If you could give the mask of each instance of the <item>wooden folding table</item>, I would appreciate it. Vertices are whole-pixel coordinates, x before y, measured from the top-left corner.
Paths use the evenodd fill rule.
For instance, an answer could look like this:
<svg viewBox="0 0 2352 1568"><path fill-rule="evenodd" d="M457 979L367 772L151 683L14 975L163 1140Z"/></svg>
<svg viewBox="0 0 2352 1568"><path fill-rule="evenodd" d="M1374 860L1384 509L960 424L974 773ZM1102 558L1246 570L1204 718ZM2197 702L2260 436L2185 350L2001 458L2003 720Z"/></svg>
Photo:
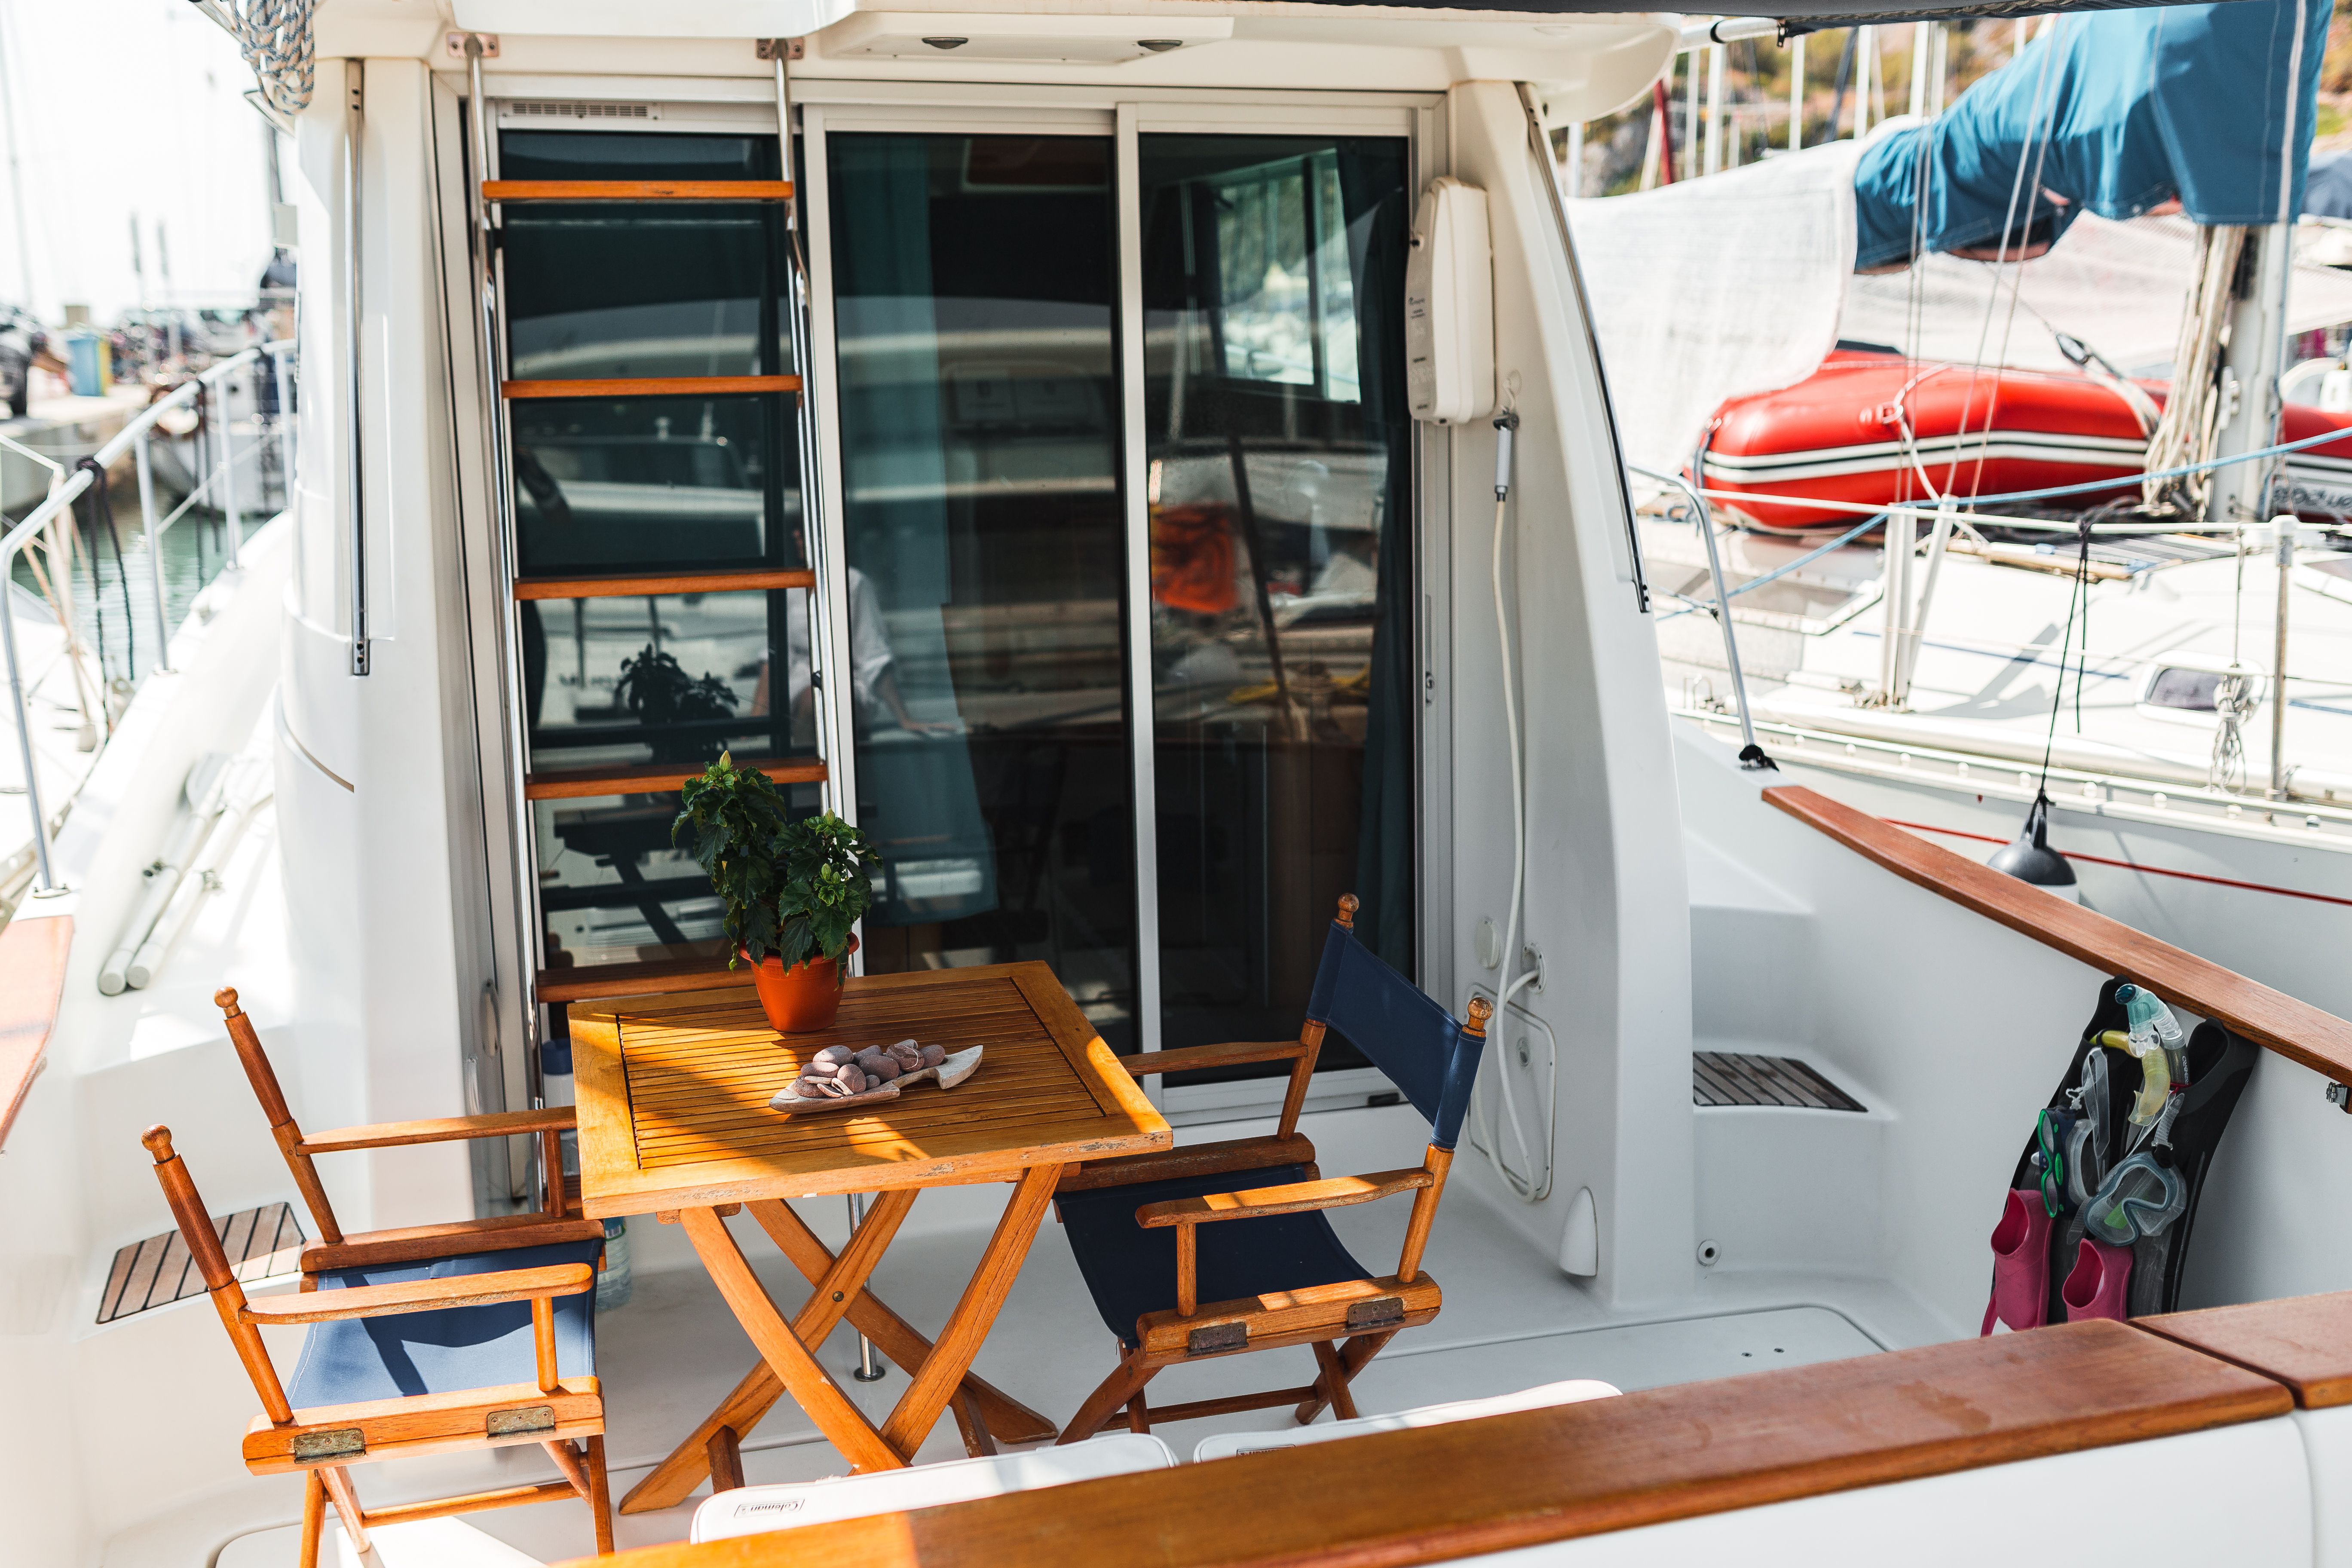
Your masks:
<svg viewBox="0 0 2352 1568"><path fill-rule="evenodd" d="M821 1034L782 1037L768 1026L750 985L572 1004L583 1207L593 1217L656 1214L678 1222L762 1359L706 1421L622 1501L624 1513L672 1507L713 1470L732 1471L737 1443L786 1391L859 1472L907 1465L944 1409L952 1408L970 1450L990 1452L992 1438L1033 1443L1056 1435L1053 1424L968 1373L1015 1278L1066 1165L1171 1147L1171 1130L1042 962L851 979L835 1026ZM866 1282L923 1187L1012 1181L1015 1189L973 1276L936 1342L929 1341L866 1290ZM953 1091L926 1082L886 1101L839 1111L779 1114L768 1103L814 1051L836 1043L859 1047L909 1037L954 1051L985 1046L978 1071ZM814 1353L845 1318L911 1375L909 1386L879 1429L845 1394ZM788 1321L767 1296L723 1220L740 1205L815 1288L798 1315ZM878 1194L845 1247L833 1254L786 1204L790 1196Z"/></svg>

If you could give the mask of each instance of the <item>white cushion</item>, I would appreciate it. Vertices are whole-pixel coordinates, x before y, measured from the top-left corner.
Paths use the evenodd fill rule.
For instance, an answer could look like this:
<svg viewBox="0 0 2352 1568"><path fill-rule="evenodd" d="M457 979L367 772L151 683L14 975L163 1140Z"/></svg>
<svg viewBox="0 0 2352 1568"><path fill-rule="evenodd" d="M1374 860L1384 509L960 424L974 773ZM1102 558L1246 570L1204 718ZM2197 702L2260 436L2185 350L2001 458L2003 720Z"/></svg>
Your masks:
<svg viewBox="0 0 2352 1568"><path fill-rule="evenodd" d="M688 1541L697 1543L855 1518L908 1510L1133 1472L1174 1467L1177 1458L1162 1440L1150 1435L1123 1432L1105 1435L1083 1443L802 1483L746 1487L716 1494L696 1509Z"/></svg>
<svg viewBox="0 0 2352 1568"><path fill-rule="evenodd" d="M1436 1404L1390 1415L1267 1431L1233 1433L1206 1437L1197 1445L1193 1458L1198 1461L1387 1431L1430 1426L1617 1395L1622 1392L1612 1385L1594 1380L1569 1380L1541 1385L1502 1396Z"/></svg>

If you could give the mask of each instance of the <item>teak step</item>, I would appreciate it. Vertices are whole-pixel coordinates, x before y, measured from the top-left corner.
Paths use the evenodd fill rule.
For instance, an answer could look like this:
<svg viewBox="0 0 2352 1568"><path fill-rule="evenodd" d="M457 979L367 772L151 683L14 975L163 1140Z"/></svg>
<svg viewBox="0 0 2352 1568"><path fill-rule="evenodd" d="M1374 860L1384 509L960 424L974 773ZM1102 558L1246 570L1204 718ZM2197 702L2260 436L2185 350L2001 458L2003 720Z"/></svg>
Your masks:
<svg viewBox="0 0 2352 1568"><path fill-rule="evenodd" d="M728 970L724 957L702 959L667 960L540 970L535 982L535 996L541 1003L566 1003L656 992L667 993L751 984L751 978L748 969Z"/></svg>
<svg viewBox="0 0 2352 1568"><path fill-rule="evenodd" d="M623 794L670 793L680 789L686 781L702 775L703 766L674 763L653 763L637 766L533 772L525 776L525 796L530 800L595 797ZM824 783L830 776L824 761L812 758L765 759L747 756L740 761L742 766L758 769L776 784Z"/></svg>
<svg viewBox="0 0 2352 1568"><path fill-rule="evenodd" d="M796 393L802 388L802 377L789 374L691 377L509 380L500 383L501 396L511 400L678 396L712 396Z"/></svg>
<svg viewBox="0 0 2352 1568"><path fill-rule="evenodd" d="M491 203L608 201L779 202L793 199L793 184L788 181L484 181L483 198Z"/></svg>
<svg viewBox="0 0 2352 1568"><path fill-rule="evenodd" d="M516 600L565 600L646 595L812 588L815 585L814 571L803 568L761 568L755 569L676 574L614 576L522 578L512 584Z"/></svg>

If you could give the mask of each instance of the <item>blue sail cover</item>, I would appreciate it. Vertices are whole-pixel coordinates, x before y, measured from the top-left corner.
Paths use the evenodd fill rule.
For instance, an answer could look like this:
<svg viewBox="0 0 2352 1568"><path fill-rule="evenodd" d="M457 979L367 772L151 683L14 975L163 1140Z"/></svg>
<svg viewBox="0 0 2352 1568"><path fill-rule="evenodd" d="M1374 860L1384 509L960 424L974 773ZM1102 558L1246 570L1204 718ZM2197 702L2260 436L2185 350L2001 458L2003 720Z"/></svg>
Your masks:
<svg viewBox="0 0 2352 1568"><path fill-rule="evenodd" d="M2316 86L2331 15L2330 0L2225 0L2221 2L2064 16L2014 59L1977 82L1935 121L1893 132L1866 149L1856 170L1857 271L1906 264L1918 249L1951 251L1999 247L2021 160L2029 164L2011 233L2022 227L2038 159L2040 187L2066 202L2032 201L2032 239L2050 242L2085 209L2112 219L2130 218L2177 196L2198 224L2275 224L2297 3L2305 8L2292 180L2298 212L2312 133Z"/></svg>

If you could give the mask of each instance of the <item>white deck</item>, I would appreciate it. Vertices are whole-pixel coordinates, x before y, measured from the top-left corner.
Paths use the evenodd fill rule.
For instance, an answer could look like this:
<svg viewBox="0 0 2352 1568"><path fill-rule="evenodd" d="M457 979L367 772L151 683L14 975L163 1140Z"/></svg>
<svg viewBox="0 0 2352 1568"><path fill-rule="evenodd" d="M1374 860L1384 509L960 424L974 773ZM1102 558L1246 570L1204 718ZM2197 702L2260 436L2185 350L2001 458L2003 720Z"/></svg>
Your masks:
<svg viewBox="0 0 2352 1568"><path fill-rule="evenodd" d="M1723 1275L1719 1314L1665 1321L1611 1321L1508 1228L1504 1216L1465 1182L1449 1190L1429 1258L1447 1300L1436 1323L1403 1334L1354 1384L1363 1414L1508 1392L1569 1377L1598 1378L1627 1390L1869 1353L1923 1323L1893 1292L1866 1281L1803 1281ZM630 1229L666 1267L637 1276L634 1300L598 1325L615 1501L706 1415L751 1365L756 1352L675 1237L641 1219ZM1049 1218L975 1367L994 1384L1059 1422L1113 1365L1110 1337L1096 1316L1059 1228ZM875 1289L920 1328L942 1323L987 1238L981 1223L902 1236L876 1274ZM353 1471L363 1500L388 1500L555 1477L538 1449L513 1450ZM746 1479L758 1484L845 1474L844 1459L786 1400L745 1443ZM1229 1358L1163 1373L1148 1391L1155 1404L1312 1380L1313 1360L1304 1348ZM471 1527L543 1563L587 1553L593 1543L584 1509L564 1502L467 1516ZM117 1539L105 1559L111 1568L186 1560L188 1547L218 1545L216 1511L205 1508ZM1328 1171L1352 1169L1349 1151L1417 1135L1412 1111L1338 1112L1309 1119ZM1332 1215L1352 1251L1375 1269L1391 1264L1409 1205L1392 1199ZM857 1340L846 1328L829 1340L822 1359L859 1405L878 1420L908 1384L896 1368L876 1385L854 1382ZM291 1523L239 1533L217 1559L219 1568L278 1568L295 1560ZM681 1540L706 1488L676 1510L616 1519L616 1540L623 1548ZM1155 1427L1185 1461L1203 1436L1286 1426L1288 1413L1276 1410ZM772 1295L789 1313L806 1288L777 1256L754 1253ZM953 1421L942 1418L919 1455L923 1462L962 1457ZM839 1232L840 1201L803 1201L803 1213ZM988 1188L964 1207L976 1221L992 1215L1005 1189ZM922 1222L926 1203L946 1207L962 1194L928 1194L909 1226ZM735 1226L750 1250L757 1231L740 1219ZM299 1500L283 1485L287 1520Z"/></svg>

